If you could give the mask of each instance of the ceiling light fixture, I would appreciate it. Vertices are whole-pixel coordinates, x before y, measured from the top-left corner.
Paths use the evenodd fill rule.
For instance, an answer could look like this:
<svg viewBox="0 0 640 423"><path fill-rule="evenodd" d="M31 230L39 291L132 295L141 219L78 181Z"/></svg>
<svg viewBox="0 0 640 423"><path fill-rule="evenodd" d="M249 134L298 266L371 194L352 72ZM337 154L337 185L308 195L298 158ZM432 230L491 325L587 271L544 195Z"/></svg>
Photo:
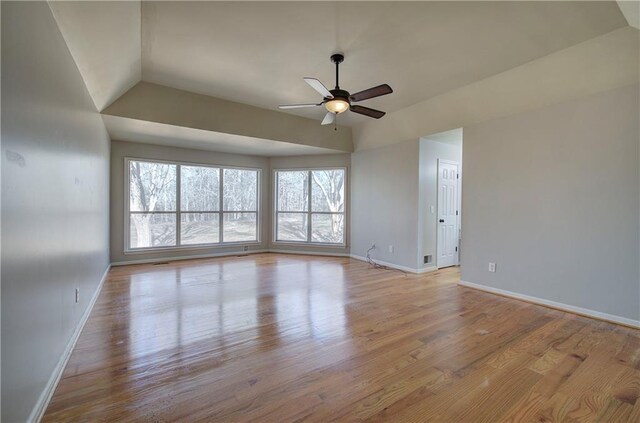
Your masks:
<svg viewBox="0 0 640 423"><path fill-rule="evenodd" d="M390 86L385 83L351 95L348 91L340 89L339 82L339 64L344 61L344 55L339 53L331 55L331 62L335 64L336 70L336 82L335 89L331 90L327 89L318 79L307 77L303 78L313 89L323 96L322 101L314 103L280 105L278 109L292 109L325 106L327 112L321 124L324 125L335 124L336 116L348 110L352 112L373 118L379 119L385 115L385 112L358 105L352 105L352 103L357 102L389 94L393 92Z"/></svg>
<svg viewBox="0 0 640 423"><path fill-rule="evenodd" d="M334 97L334 98L326 102L325 106L328 111L337 114L339 114L348 110L350 105L349 102L344 99Z"/></svg>

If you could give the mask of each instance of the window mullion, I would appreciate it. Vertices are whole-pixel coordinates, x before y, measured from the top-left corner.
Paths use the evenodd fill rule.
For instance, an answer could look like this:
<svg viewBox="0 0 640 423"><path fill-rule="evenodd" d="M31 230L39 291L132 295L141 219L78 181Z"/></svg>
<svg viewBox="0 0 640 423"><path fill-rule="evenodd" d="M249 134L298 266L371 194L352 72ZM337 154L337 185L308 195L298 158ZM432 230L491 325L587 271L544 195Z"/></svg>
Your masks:
<svg viewBox="0 0 640 423"><path fill-rule="evenodd" d="M273 173L275 181L275 190L274 194L275 212L272 219L275 219L272 223L272 231L271 238L274 242L278 241L278 235L279 201L279 173L280 172L276 171Z"/></svg>
<svg viewBox="0 0 640 423"><path fill-rule="evenodd" d="M224 190L223 189L224 179L223 174L224 176L224 169L220 167L219 172L219 212L220 210L219 217L219 242L221 245L224 241L223 235L224 229L223 224L224 226L224 210L223 205L224 203L223 198L223 194Z"/></svg>
<svg viewBox="0 0 640 423"><path fill-rule="evenodd" d="M309 170L308 173L308 206L307 215L308 213L307 222L307 242L312 242L312 230L311 225L312 227L311 220L312 216L311 212L312 202L312 195L311 170Z"/></svg>
<svg viewBox="0 0 640 423"><path fill-rule="evenodd" d="M176 167L176 173L177 171L176 178L176 245L178 246L182 245L181 234L181 165L178 164Z"/></svg>

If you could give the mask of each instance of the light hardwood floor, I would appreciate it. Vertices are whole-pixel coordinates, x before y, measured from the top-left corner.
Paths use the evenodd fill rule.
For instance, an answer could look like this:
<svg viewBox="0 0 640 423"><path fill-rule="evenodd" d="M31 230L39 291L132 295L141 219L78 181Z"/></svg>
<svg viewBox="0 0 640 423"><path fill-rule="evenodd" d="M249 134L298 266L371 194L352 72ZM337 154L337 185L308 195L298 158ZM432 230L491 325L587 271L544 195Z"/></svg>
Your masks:
<svg viewBox="0 0 640 423"><path fill-rule="evenodd" d="M370 268L366 263L346 258L264 254L244 257L173 262L169 264L118 267L111 270L100 297L82 333L43 421L230 422L292 422L296 421L479 422L640 422L640 331L458 286L459 272L454 268L418 276Z"/></svg>

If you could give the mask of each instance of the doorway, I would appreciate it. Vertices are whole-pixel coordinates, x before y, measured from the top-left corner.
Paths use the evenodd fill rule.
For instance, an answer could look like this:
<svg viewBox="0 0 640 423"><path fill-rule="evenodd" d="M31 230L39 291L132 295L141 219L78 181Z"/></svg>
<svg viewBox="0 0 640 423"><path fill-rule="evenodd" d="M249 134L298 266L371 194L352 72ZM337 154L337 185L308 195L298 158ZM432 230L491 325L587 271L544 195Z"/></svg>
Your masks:
<svg viewBox="0 0 640 423"><path fill-rule="evenodd" d="M460 163L448 160L438 159L438 176L437 181L438 185L437 194L437 244L436 267L440 268L459 265L459 227L460 205Z"/></svg>

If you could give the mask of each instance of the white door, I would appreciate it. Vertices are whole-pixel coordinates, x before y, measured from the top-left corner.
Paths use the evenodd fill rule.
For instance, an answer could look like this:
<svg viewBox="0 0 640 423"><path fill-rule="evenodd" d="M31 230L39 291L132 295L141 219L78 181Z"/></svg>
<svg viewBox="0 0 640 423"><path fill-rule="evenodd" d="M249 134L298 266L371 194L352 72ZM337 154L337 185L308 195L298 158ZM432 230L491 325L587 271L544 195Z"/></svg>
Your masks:
<svg viewBox="0 0 640 423"><path fill-rule="evenodd" d="M458 264L458 230L459 200L458 191L459 165L454 162L438 160L438 213L437 252L437 260L436 264L438 268L452 266Z"/></svg>

